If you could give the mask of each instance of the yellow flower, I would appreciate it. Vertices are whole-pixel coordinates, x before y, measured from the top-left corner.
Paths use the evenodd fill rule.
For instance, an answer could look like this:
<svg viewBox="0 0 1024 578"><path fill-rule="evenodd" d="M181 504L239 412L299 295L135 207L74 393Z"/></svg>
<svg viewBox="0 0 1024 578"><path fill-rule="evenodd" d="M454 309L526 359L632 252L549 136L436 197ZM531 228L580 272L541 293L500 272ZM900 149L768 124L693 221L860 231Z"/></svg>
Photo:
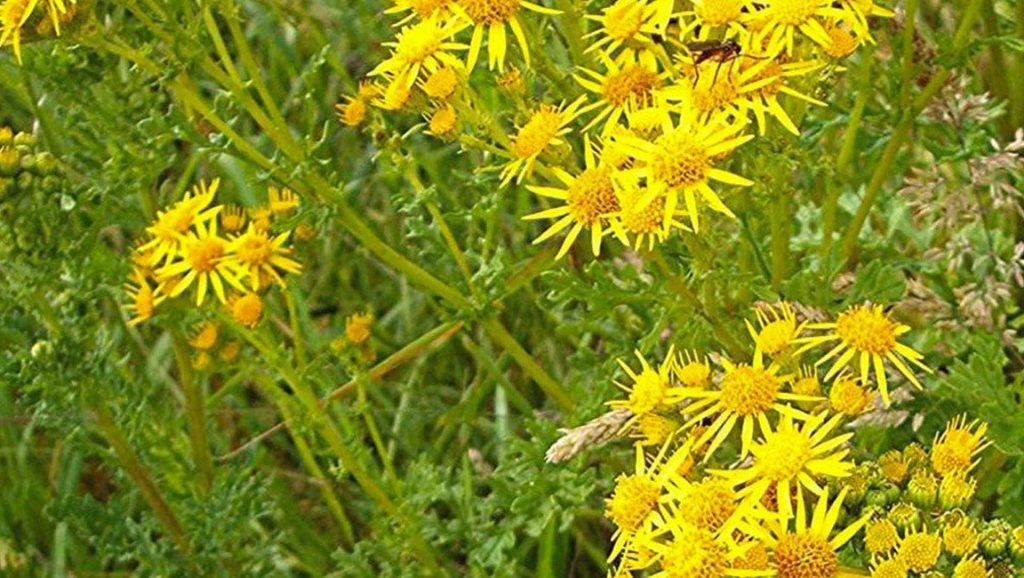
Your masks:
<svg viewBox="0 0 1024 578"><path fill-rule="evenodd" d="M568 126L578 114L585 97L581 97L570 104L561 106L541 105L521 128L511 138L510 150L512 158L501 171L502 186L506 186L514 177L517 183L532 172L533 166L537 158L547 147L564 143L560 138L571 131Z"/></svg>
<svg viewBox="0 0 1024 578"><path fill-rule="evenodd" d="M236 359L240 351L240 344L234 340L225 344L219 352L221 359L229 363Z"/></svg>
<svg viewBox="0 0 1024 578"><path fill-rule="evenodd" d="M408 74L386 75L386 85L373 102L377 106L385 110L394 111L400 110L407 105L412 94L411 88L415 80L409 81Z"/></svg>
<svg viewBox="0 0 1024 578"><path fill-rule="evenodd" d="M607 404L616 409L627 409L634 415L624 424L624 429L633 425L640 416L660 410L670 408L680 400L679 394L680 388L674 387L671 381L671 374L673 363L674 351L670 350L666 358L657 369L653 368L639 351L634 352L641 365L641 369L639 373L633 371L623 359L618 360L619 365L631 380L633 384L628 386L615 382L618 387L628 394L628 398L624 400L613 400Z"/></svg>
<svg viewBox="0 0 1024 578"><path fill-rule="evenodd" d="M451 0L394 0L394 5L383 12L386 14L399 14L405 12L410 13L395 25L402 25L410 21L415 18L422 20L427 20L436 16L442 16L447 13L450 8Z"/></svg>
<svg viewBox="0 0 1024 578"><path fill-rule="evenodd" d="M909 472L909 463L900 451L896 450L890 450L879 457L877 461L882 475L888 482L895 484L901 484Z"/></svg>
<svg viewBox="0 0 1024 578"><path fill-rule="evenodd" d="M272 213L279 216L286 215L295 210L299 205L299 200L295 193L286 187L280 188L271 185L268 189L268 205Z"/></svg>
<svg viewBox="0 0 1024 578"><path fill-rule="evenodd" d="M751 66L748 59L741 62L739 76L743 83L740 89L741 97L746 103L745 108L755 115L760 136L766 133L766 113L772 116L794 135L799 135L799 129L778 101L778 95L783 94L802 100L807 103L818 106L826 106L826 103L799 92L786 84L786 79L811 73L821 69L824 64L814 61L790 61L781 56L770 58L763 56Z"/></svg>
<svg viewBox="0 0 1024 578"><path fill-rule="evenodd" d="M214 179L209 185L201 182L171 207L158 212L155 222L146 229L152 239L138 248L139 252L152 251L152 265L172 260L181 249L191 227L215 219L222 207L216 206L209 208L219 187L219 179Z"/></svg>
<svg viewBox="0 0 1024 578"><path fill-rule="evenodd" d="M859 415L867 409L872 400L872 394L858 384L856 379L851 377L844 370L836 379L830 387L829 396L829 403L832 410L851 417Z"/></svg>
<svg viewBox="0 0 1024 578"><path fill-rule="evenodd" d="M749 13L746 19L760 27L758 41L767 39L767 51L773 55L783 50L787 55L793 54L794 36L797 31L824 48L831 43L830 37L819 19L835 19L844 17L843 11L834 7L832 0L765 0L763 9Z"/></svg>
<svg viewBox="0 0 1024 578"><path fill-rule="evenodd" d="M666 461L668 444L664 445L649 465L642 448L638 443L635 447L634 473L620 475L616 480L616 484L611 497L606 500L605 516L616 524L616 530L612 537L613 545L609 560L616 558L644 530L648 529L653 521L663 490L677 474L678 466L689 457L689 444L682 446Z"/></svg>
<svg viewBox="0 0 1024 578"><path fill-rule="evenodd" d="M809 419L807 414L782 402L789 401L809 401L815 399L781 391L784 385L792 376L778 376L779 367L774 365L767 367L755 360L753 365L734 365L726 359L722 361L725 371L719 387L715 389L681 388L680 397L694 400L685 408L692 417L683 427L689 428L713 417L712 423L694 445L699 447L710 441L705 457L706 462L728 437L738 422L741 426L741 457L747 456L753 443L755 425L760 425L762 435L769 435L770 430L766 430L768 412L788 414L797 419Z"/></svg>
<svg viewBox="0 0 1024 578"><path fill-rule="evenodd" d="M880 558L872 561L871 578L908 578L908 569L906 563L901 559L897 557L891 558Z"/></svg>
<svg viewBox="0 0 1024 578"><path fill-rule="evenodd" d="M165 299L166 295L161 294L160 287L151 286L146 275L138 269L134 269L131 274L135 284L129 283L125 285L126 292L131 301L127 308L132 315L132 319L127 323L131 326L135 326L152 317L157 306Z"/></svg>
<svg viewBox="0 0 1024 578"><path fill-rule="evenodd" d="M820 397L822 393L822 388L815 369L807 366L802 366L799 371L799 377L791 384L791 391L796 394L814 397Z"/></svg>
<svg viewBox="0 0 1024 578"><path fill-rule="evenodd" d="M438 138L442 138L450 135L457 129L458 123L458 118L454 109L450 104L445 104L437 109L429 118L428 123L428 129L427 133Z"/></svg>
<svg viewBox="0 0 1024 578"><path fill-rule="evenodd" d="M910 530L902 539L898 547L897 555L907 566L912 571L922 573L934 567L940 556L942 542L940 538L925 531Z"/></svg>
<svg viewBox="0 0 1024 578"><path fill-rule="evenodd" d="M286 285L278 270L299 275L302 270L302 265L288 257L290 249L283 247L291 233L287 231L272 238L265 229L259 229L250 223L245 233L233 239L228 248L231 254L227 262L241 279L249 278L250 288L254 291L260 288L260 275L265 274L282 286Z"/></svg>
<svg viewBox="0 0 1024 578"><path fill-rule="evenodd" d="M824 48L824 52L829 56L835 59L841 59L846 57L853 53L861 44L861 40L845 28L839 25L833 25L826 28L830 39L829 45Z"/></svg>
<svg viewBox="0 0 1024 578"><path fill-rule="evenodd" d="M804 488L816 495L822 495L824 490L817 480L845 478L853 472L854 464L846 460L850 449L839 449L853 437L852 433L828 437L841 424L842 416L837 415L826 421L827 413L822 413L803 423L802 427L795 425L792 416L783 415L778 427L764 432L762 441L750 448L754 463L748 468L718 472L732 483L744 486L743 494L749 502L758 503L770 488L774 488L780 516L785 520L792 515L791 493L800 494Z"/></svg>
<svg viewBox="0 0 1024 578"><path fill-rule="evenodd" d="M620 211L611 215L610 225L614 234L624 245L638 249L645 245L650 251L656 243L664 242L673 229L689 231L688 227L677 218L685 214L679 209L674 210L666 223L666 205L668 197L664 192L651 196L648 187L639 184L641 177L636 173L618 172L613 179L613 183Z"/></svg>
<svg viewBox="0 0 1024 578"><path fill-rule="evenodd" d="M644 446L660 446L666 442L675 432L678 428L679 424L673 420L655 413L648 413L640 416L636 422L633 434L638 439L637 443Z"/></svg>
<svg viewBox="0 0 1024 578"><path fill-rule="evenodd" d="M774 513L766 513L767 518L765 527L751 526L740 526L743 531L767 543L774 554L775 569L779 578L851 578L862 574L846 571L840 566L837 551L841 548L861 530L867 522L868 514L853 521L833 536L839 520L847 490L842 490L830 505L827 488L818 498L812 515L808 517L802 492L797 492L795 522L792 531L788 521L776 517Z"/></svg>
<svg viewBox="0 0 1024 578"><path fill-rule="evenodd" d="M375 317L370 313L357 313L346 318L345 329L346 338L351 344L359 345L367 341L371 335L372 324Z"/></svg>
<svg viewBox="0 0 1024 578"><path fill-rule="evenodd" d="M691 388L704 388L710 383L711 369L706 357L702 357L695 351L684 350L677 357L674 370L676 377L683 386Z"/></svg>
<svg viewBox="0 0 1024 578"><path fill-rule="evenodd" d="M446 100L455 92L461 81L460 74L454 66L443 66L430 74L421 84L420 87L428 97L437 100Z"/></svg>
<svg viewBox="0 0 1024 578"><path fill-rule="evenodd" d="M800 351L835 341L840 342L817 362L818 366L839 355L824 379L829 380L850 362L859 361L860 379L866 384L873 365L878 387L886 404L890 402L883 358L887 360L917 388L922 387L917 378L904 361L908 361L926 372L931 373L930 369L921 362L923 356L913 349L897 341L898 337L909 331L911 327L892 321L879 305L853 305L840 315L836 322L813 324L808 328L830 330L828 334L802 339L806 344Z"/></svg>
<svg viewBox="0 0 1024 578"><path fill-rule="evenodd" d="M750 186L753 182L732 173L715 167L716 162L750 139L752 135L740 135L745 125L722 114L703 115L689 107L681 107L677 122L673 122L669 113L662 118L662 135L651 141L629 136L615 137L613 143L634 159L642 163L640 167L628 170L646 179L648 188L646 196L638 202L643 207L661 194L667 195L664 213L666 228L674 215L682 194L694 231L699 231L697 201L698 195L715 211L735 217L709 185L709 180L740 186Z"/></svg>
<svg viewBox="0 0 1024 578"><path fill-rule="evenodd" d="M962 558L974 552L978 546L979 536L970 519L966 517L961 517L957 523L946 525L942 531L943 546L948 553L958 558Z"/></svg>
<svg viewBox="0 0 1024 578"><path fill-rule="evenodd" d="M201 350L208 350L214 347L217 343L219 331L219 325L215 322L211 321L207 321L200 324L195 328L194 333L188 342L195 348Z"/></svg>
<svg viewBox="0 0 1024 578"><path fill-rule="evenodd" d="M586 18L599 23L600 27L596 30L587 34L584 38L600 37L588 47L585 52L602 51L608 58L615 59L618 51L623 50L622 58L630 61L640 59L649 64L654 64L656 59L649 49L653 44L652 35L663 35L673 13L674 0L617 0L612 4L604 9L602 15L587 15Z"/></svg>
<svg viewBox="0 0 1024 578"><path fill-rule="evenodd" d="M612 215L620 209L611 178L612 169L598 162L590 139L584 136L584 169L575 176L560 168L552 168L553 175L560 181L564 188L544 186L527 186L528 190L539 196L560 200L565 204L524 216L524 220L555 219L554 223L532 242L536 244L543 242L567 228L568 232L555 259L561 259L568 251L584 227L590 230L590 246L595 257L600 254L601 241L606 231L605 227Z"/></svg>
<svg viewBox="0 0 1024 578"><path fill-rule="evenodd" d="M949 422L945 430L941 435L937 435L931 450L931 464L936 473L943 477L960 472L967 474L976 464L974 457L990 444L984 440L988 425L977 420L968 424L966 415L959 415Z"/></svg>
<svg viewBox="0 0 1024 578"><path fill-rule="evenodd" d="M798 324L794 312L788 303L783 302L777 307L767 304L755 308L755 312L760 329L756 329L749 321L745 320L748 331L756 346L755 357L760 357L766 354L771 357L776 357L783 353L798 339L806 324L802 323Z"/></svg>
<svg viewBox="0 0 1024 578"><path fill-rule="evenodd" d="M745 31L741 23L744 12L750 2L746 0L693 0L693 10L680 13L682 17L690 16L694 17L686 22L680 33L680 38L684 39L689 38L692 32L697 31L697 35L693 38L697 41L707 40L720 27L726 26L730 32L741 32Z"/></svg>
<svg viewBox="0 0 1024 578"><path fill-rule="evenodd" d="M368 111L365 102L360 98L347 97L346 103L334 105L340 122L352 128L358 126L365 120Z"/></svg>
<svg viewBox="0 0 1024 578"><path fill-rule="evenodd" d="M867 17L878 17L891 18L895 16L894 12L877 5L873 0L845 0L839 3L843 16L838 19L848 23L858 36L865 38L869 41L872 41L870 36L869 25L867 21Z"/></svg>
<svg viewBox="0 0 1024 578"><path fill-rule="evenodd" d="M953 574L953 578L989 578L990 574L987 566L984 560L975 555L964 559L959 562L954 569Z"/></svg>
<svg viewBox="0 0 1024 578"><path fill-rule="evenodd" d="M939 487L939 503L944 509L965 508L974 496L977 485L977 480L962 471L958 471L943 477Z"/></svg>
<svg viewBox="0 0 1024 578"><path fill-rule="evenodd" d="M546 15L557 15L562 13L525 0L456 0L453 8L474 26L467 59L467 69L471 71L475 67L483 41L485 29L488 35L488 68L503 71L507 47L506 24L511 29L521 49L526 67L530 66L529 48L522 26L518 19L518 12L523 8Z"/></svg>
<svg viewBox="0 0 1024 578"><path fill-rule="evenodd" d="M235 205L226 205L220 213L220 222L222 230L227 233L237 233L243 228L246 222L246 217L242 208Z"/></svg>
<svg viewBox="0 0 1024 578"><path fill-rule="evenodd" d="M667 502L675 506L673 516L697 528L712 532L729 531L733 528L730 522L747 514L746 506L741 503L740 496L730 484L723 480L714 478L706 478L699 482L692 483L682 478L673 478L667 486L668 498Z"/></svg>
<svg viewBox="0 0 1024 578"><path fill-rule="evenodd" d="M234 272L229 253L229 242L217 235L217 223L214 219L207 225L195 223L195 232L188 232L177 259L162 267L157 272L157 279L164 280L185 274L167 294L171 297L176 297L197 281L196 304L201 306L210 286L221 303L226 301L224 281L244 293L244 288Z"/></svg>
<svg viewBox="0 0 1024 578"><path fill-rule="evenodd" d="M879 518L868 523L865 529L864 544L868 552L874 556L888 553L896 549L899 543L899 538L897 530L894 524L886 518Z"/></svg>
<svg viewBox="0 0 1024 578"><path fill-rule="evenodd" d="M391 57L382 62L370 72L368 76L393 75L406 83L406 88L411 88L419 77L421 70L433 73L445 65L450 66L458 65L459 60L448 52L467 49L465 45L447 41L463 27L458 20L440 21L434 17L405 28L398 34L396 42L384 43L393 49Z"/></svg>
<svg viewBox="0 0 1024 578"><path fill-rule="evenodd" d="M604 124L602 133L607 135L627 111L652 105L654 92L662 86L665 75L658 73L657 68L650 64L633 61L625 61L620 64L606 57L603 62L608 72L604 74L585 68L579 68L580 73L575 75L577 82L589 91L596 94L599 98L595 103L585 108L584 112L599 109L598 114L593 117L583 130L587 132L603 120Z"/></svg>
<svg viewBox="0 0 1024 578"><path fill-rule="evenodd" d="M233 319L240 324L250 328L256 325L260 321L263 310L263 302L259 295L255 293L244 293L242 294L234 294L228 302L228 309Z"/></svg>

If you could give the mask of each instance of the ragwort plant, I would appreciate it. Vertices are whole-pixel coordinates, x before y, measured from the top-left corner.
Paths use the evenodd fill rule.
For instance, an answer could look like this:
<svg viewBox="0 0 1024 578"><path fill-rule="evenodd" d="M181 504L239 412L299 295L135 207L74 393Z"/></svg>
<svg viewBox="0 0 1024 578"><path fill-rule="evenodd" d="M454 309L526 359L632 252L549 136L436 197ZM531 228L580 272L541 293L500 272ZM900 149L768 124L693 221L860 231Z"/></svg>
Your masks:
<svg viewBox="0 0 1024 578"><path fill-rule="evenodd" d="M1024 119L1024 14L1015 3L983 0L878 4L868 0L412 0L287 2L279 0L1 0L0 10L0 297L3 349L0 355L0 571L11 576L546 576L1013 577L1024 575L1024 455L1018 305L1024 285L1019 183Z"/></svg>

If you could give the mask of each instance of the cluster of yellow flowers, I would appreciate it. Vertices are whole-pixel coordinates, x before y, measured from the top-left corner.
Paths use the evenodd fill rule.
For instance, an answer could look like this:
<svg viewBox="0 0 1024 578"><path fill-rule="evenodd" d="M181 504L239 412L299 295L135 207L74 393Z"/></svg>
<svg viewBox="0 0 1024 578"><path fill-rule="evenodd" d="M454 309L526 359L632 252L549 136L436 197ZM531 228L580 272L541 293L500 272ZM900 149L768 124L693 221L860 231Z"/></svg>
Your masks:
<svg viewBox="0 0 1024 578"><path fill-rule="evenodd" d="M21 61L21 46L23 38L26 34L43 37L60 34L61 25L69 22L77 15L79 8L79 0L4 0L0 7L0 47L11 45L19 62Z"/></svg>
<svg viewBox="0 0 1024 578"><path fill-rule="evenodd" d="M871 367L883 389L886 359L913 383L919 382L902 359L925 369L919 353L896 341L908 328L891 320L880 306L856 305L843 312L834 323L800 323L788 303L758 308L755 323L747 322L754 350L749 362L735 363L719 357L716 370L707 356L690 351L679 354L671 349L664 361L654 367L638 352L639 369L619 361L629 380L620 386L627 396L608 405L632 414L623 429L636 437L636 471L619 477L606 512L617 527L611 556L621 574L658 567L653 576L676 578L739 576L782 576L792 578L823 578L864 575L841 566L837 552L869 521L870 512L853 519L841 516L850 488L837 484L855 471L846 446L853 433L837 433L844 420L872 407L874 392L867 386ZM801 365L806 351L838 341L810 367ZM836 377L825 391L814 367L835 360L827 375ZM860 378L842 373L842 368L857 359L861 368ZM952 451L956 455L941 459L951 462L963 457ZM722 450L736 447L725 460ZM725 469L712 468L716 464L731 464ZM657 449L652 457L644 448Z"/></svg>
<svg viewBox="0 0 1024 578"><path fill-rule="evenodd" d="M133 325L149 319L166 299L176 297L192 288L197 306L201 306L211 290L221 304L227 304L229 312L238 323L251 327L261 319L263 308L261 293L274 284L285 286L283 274L302 272L302 266L290 256L292 251L287 244L292 231L270 233L274 216L287 216L298 207L298 198L288 189L269 188L267 204L245 210L237 206L213 204L220 184L218 179L208 183L201 183L174 205L159 211L154 221L146 230L148 236L133 252L132 282L127 286Z"/></svg>
<svg viewBox="0 0 1024 578"><path fill-rule="evenodd" d="M568 229L558 254L563 257L584 229L589 229L592 252L599 255L602 239L610 234L628 246L653 248L674 230L698 230L701 206L733 217L711 183L747 187L752 181L721 168L735 150L750 139L747 126L752 117L763 135L770 117L791 133L799 134L797 124L779 101L785 95L817 106L824 103L790 86L796 79L824 69L870 40L867 17L893 15L868 0L687 0L618 0L584 19L595 27L579 39L590 46L571 51L577 84L563 83L551 65L537 72L550 80L545 92L560 94L563 103L530 103L522 98L524 78L518 67L505 72L508 51L507 29L515 36L524 69L531 67L530 33L541 36L527 15L573 17L525 0L396 0L388 12L404 15L389 57L372 70L357 96L338 106L340 120L352 127L364 121L371 103L387 110L412 109L426 114L430 134L507 157L501 172L502 186L525 181L537 168L551 185L527 186L540 197L562 202L524 217L555 221L534 242L544 241ZM471 82L486 35L488 69L498 71L497 84L513 93L509 101L526 120L508 135L483 107ZM459 135L462 122L474 123L493 143ZM582 160L567 153L582 151Z"/></svg>
<svg viewBox="0 0 1024 578"><path fill-rule="evenodd" d="M968 513L978 482L970 473L977 464L977 455L989 445L984 438L988 426L978 422L968 423L965 417L959 416L951 421L928 449L915 444L885 453L876 461L865 463L843 483L849 490L851 504L872 515L872 520L866 525L863 540L864 549L872 558L871 575L877 578L907 578L913 576L950 576L954 578L998 578L1016 576L1015 569L1024 562L1024 525L1014 528L1002 519L983 520Z"/></svg>

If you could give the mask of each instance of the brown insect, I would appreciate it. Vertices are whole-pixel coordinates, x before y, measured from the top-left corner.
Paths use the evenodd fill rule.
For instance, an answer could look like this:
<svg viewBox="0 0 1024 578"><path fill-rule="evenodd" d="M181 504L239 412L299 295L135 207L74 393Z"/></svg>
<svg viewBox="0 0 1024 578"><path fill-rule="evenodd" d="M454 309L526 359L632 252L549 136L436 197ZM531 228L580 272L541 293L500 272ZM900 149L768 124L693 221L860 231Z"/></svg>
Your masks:
<svg viewBox="0 0 1024 578"><path fill-rule="evenodd" d="M732 39L723 40L721 41L715 40L686 43L686 47L694 56L694 88L699 83L699 68L702 63L713 59L718 62L712 82L714 86L723 63L731 62L743 55L739 43ZM754 56L745 55L751 58L759 58Z"/></svg>

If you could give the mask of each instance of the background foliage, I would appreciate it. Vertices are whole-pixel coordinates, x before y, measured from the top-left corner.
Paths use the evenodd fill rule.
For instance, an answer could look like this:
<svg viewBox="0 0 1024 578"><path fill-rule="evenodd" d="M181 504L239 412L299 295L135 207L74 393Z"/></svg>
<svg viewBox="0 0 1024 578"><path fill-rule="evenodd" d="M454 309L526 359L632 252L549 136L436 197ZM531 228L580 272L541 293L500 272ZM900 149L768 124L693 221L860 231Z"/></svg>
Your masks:
<svg viewBox="0 0 1024 578"><path fill-rule="evenodd" d="M13 576L416 576L442 573L475 576L592 576L602 574L610 527L602 518L603 498L632 455L622 446L590 451L563 465L545 464L544 453L558 431L598 416L614 393L615 358L675 345L727 352L742 340L751 303L785 298L826 312L866 300L894 305L937 371L922 392L864 426L857 439L863 455L931 437L949 417L961 411L989 422L996 448L981 466L985 510L1024 524L1024 423L1019 330L1022 289L1020 184L1024 93L1024 3L985 0L911 1L914 27L900 14L815 94L830 107L807 112L798 138L778 131L749 145L756 150L744 172L759 184L729 200L740 220L715 219L708 233L672 239L655 260L616 247L595 261L583 250L555 264L554 249L529 244L541 229L520 220L536 202L522 187L500 189L491 157L425 136L418 115L373 115L357 130L337 123L333 108L379 60L392 33L378 1L219 0L150 2L100 0L64 39L26 45L21 67L6 50L0 58L0 123L23 133L23 153L36 159L22 191L0 197L0 571ZM177 314L134 329L122 310L130 245L154 215L200 178L222 178L223 197L254 206L270 184L289 184L305 198L296 219L317 230L296 252L308 270L272 301L259 330L226 329L245 343L239 359L190 375L188 355L174 345L202 316ZM550 74L568 76L567 31L593 3L562 1L567 14L529 32L537 51L549 51ZM182 387L191 378L201 384L210 465L194 452ZM351 313L373 312L372 355L331 347ZM274 102L286 124L272 121L273 133L253 113L256 100ZM218 30L238 76L229 75L212 30ZM509 128L521 120L510 106L497 120ZM494 88L477 95L484 104L505 98ZM257 438L284 418L289 426ZM314 400L340 391L328 405Z"/></svg>

